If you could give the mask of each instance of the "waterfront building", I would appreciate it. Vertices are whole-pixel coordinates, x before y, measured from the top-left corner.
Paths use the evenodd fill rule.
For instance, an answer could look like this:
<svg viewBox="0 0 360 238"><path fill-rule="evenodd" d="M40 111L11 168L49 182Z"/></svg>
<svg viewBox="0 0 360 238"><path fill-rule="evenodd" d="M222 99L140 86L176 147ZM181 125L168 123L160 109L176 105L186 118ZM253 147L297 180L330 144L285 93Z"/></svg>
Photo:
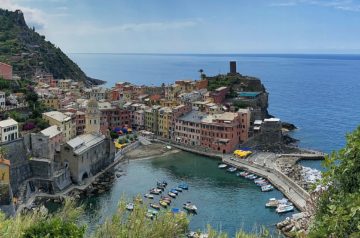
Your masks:
<svg viewBox="0 0 360 238"><path fill-rule="evenodd" d="M0 108L5 108L6 104L6 101L5 92L0 91Z"/></svg>
<svg viewBox="0 0 360 238"><path fill-rule="evenodd" d="M76 133L76 128L75 121L69 116L61 112L57 111L49 111L51 112L46 112L41 115L43 115L43 119L49 123L49 125L55 125L59 127L63 134L63 138L64 142L69 140L75 137Z"/></svg>
<svg viewBox="0 0 360 238"><path fill-rule="evenodd" d="M12 80L13 78L13 71L12 66L4 63L0 62L0 78L2 78L6 80Z"/></svg>
<svg viewBox="0 0 360 238"><path fill-rule="evenodd" d="M31 147L32 155L37 158L42 159L47 159L51 161L53 161L56 152L60 152L60 146L63 141L64 141L63 136L63 134L61 130L58 126L54 125L43 130L38 133L32 133L31 136Z"/></svg>
<svg viewBox="0 0 360 238"><path fill-rule="evenodd" d="M145 129L145 111L143 110L136 110L135 112L134 110L133 116L133 120L132 124L134 128L138 130L142 130Z"/></svg>
<svg viewBox="0 0 360 238"><path fill-rule="evenodd" d="M172 117L173 113L171 108L167 107L163 107L158 110L158 135L168 139L170 139L171 132L172 128Z"/></svg>
<svg viewBox="0 0 360 238"><path fill-rule="evenodd" d="M61 146L61 149L59 159L62 164L69 168L71 176L72 181L79 184L85 180L85 179L95 175L107 166L113 162L115 153L114 143L108 138L103 135L96 133L92 133L88 134L85 134L78 136L71 140Z"/></svg>
<svg viewBox="0 0 360 238"><path fill-rule="evenodd" d="M8 142L11 141L15 140L19 137L18 132L18 122L10 118L5 120L0 121L0 143Z"/></svg>
<svg viewBox="0 0 360 238"><path fill-rule="evenodd" d="M158 132L158 110L162 107L158 106L152 106L152 107L145 110L145 129L154 133L155 134L159 133Z"/></svg>
<svg viewBox="0 0 360 238"><path fill-rule="evenodd" d="M176 119L175 118L174 140L177 142L193 146L200 146L201 138L200 140L201 134L201 122L206 115L206 114L199 111L194 110L190 112Z"/></svg>
<svg viewBox="0 0 360 238"><path fill-rule="evenodd" d="M212 149L211 150L223 153L230 153L236 148L240 141L241 123L240 115L238 113L227 112L219 114L208 115L201 120L201 147Z"/></svg>

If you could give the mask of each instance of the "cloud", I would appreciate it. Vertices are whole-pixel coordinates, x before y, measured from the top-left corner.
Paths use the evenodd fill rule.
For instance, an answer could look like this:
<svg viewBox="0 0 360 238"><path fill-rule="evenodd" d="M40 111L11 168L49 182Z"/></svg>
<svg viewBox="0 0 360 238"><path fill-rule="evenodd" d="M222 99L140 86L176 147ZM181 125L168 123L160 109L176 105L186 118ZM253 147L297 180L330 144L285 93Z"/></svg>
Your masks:
<svg viewBox="0 0 360 238"><path fill-rule="evenodd" d="M355 2L354 0L290 0L286 1L280 0L282 1L277 1L270 4L270 6L285 7L291 6L306 5L313 5L325 7L328 7L340 10L347 11L360 12L360 4Z"/></svg>

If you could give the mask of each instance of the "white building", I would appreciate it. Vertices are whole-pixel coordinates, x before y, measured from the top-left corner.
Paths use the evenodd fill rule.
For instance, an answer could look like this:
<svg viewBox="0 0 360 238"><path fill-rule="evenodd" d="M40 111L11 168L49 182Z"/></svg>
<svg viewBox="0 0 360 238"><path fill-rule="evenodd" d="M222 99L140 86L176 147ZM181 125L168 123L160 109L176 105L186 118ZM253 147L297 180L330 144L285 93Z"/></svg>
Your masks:
<svg viewBox="0 0 360 238"><path fill-rule="evenodd" d="M6 120L0 121L0 141L1 143L10 141L14 140L18 138L18 122L17 122L11 118Z"/></svg>
<svg viewBox="0 0 360 238"><path fill-rule="evenodd" d="M0 108L4 108L5 106L5 92L0 91Z"/></svg>

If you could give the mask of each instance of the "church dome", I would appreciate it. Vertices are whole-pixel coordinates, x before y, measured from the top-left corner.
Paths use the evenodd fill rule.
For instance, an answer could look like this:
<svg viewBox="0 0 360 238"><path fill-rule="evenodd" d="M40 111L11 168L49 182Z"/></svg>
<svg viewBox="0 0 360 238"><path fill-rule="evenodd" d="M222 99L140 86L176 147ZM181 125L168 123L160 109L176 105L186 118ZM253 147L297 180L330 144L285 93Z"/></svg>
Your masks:
<svg viewBox="0 0 360 238"><path fill-rule="evenodd" d="M87 107L90 108L98 108L98 103L95 98L91 98L91 100L90 98L87 104Z"/></svg>

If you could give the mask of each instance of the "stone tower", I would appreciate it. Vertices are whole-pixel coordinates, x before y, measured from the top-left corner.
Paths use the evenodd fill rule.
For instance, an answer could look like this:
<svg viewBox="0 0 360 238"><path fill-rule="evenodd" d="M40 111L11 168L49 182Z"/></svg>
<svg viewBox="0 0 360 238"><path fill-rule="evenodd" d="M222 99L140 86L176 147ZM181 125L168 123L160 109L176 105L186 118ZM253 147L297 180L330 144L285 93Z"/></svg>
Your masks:
<svg viewBox="0 0 360 238"><path fill-rule="evenodd" d="M88 102L86 110L86 114L85 117L86 123L85 132L88 133L100 133L100 127L101 113L98 107L98 104L96 100L97 99L91 98Z"/></svg>

